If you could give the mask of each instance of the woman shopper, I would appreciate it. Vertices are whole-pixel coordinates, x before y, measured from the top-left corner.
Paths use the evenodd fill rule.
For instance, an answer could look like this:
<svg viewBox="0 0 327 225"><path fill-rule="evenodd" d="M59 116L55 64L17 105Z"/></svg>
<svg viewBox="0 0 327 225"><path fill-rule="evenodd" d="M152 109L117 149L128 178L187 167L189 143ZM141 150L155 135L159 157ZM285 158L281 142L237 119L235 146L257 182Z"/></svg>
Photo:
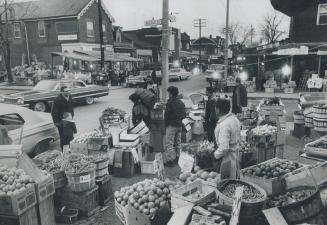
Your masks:
<svg viewBox="0 0 327 225"><path fill-rule="evenodd" d="M215 131L215 135L218 148L214 153L215 158L221 161L220 168L221 178L224 179L232 178L237 179L239 176L239 154L238 145L240 138L240 123L236 116L231 112L231 102L226 95L225 99L219 98L216 103L216 108L217 116L219 119Z"/></svg>

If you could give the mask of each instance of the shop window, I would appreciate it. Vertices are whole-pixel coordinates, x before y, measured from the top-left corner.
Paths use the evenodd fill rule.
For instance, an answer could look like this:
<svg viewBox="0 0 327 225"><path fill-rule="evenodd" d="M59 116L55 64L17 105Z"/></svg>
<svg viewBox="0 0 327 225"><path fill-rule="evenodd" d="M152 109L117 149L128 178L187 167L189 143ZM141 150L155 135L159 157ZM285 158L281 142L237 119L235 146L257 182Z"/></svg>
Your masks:
<svg viewBox="0 0 327 225"><path fill-rule="evenodd" d="M45 25L44 21L38 21L38 29L39 37L46 37Z"/></svg>
<svg viewBox="0 0 327 225"><path fill-rule="evenodd" d="M14 23L14 37L17 38L21 38L21 30L20 23Z"/></svg>
<svg viewBox="0 0 327 225"><path fill-rule="evenodd" d="M87 25L86 23L87 29L87 37L94 37L94 23L91 21L87 21Z"/></svg>
<svg viewBox="0 0 327 225"><path fill-rule="evenodd" d="M319 4L318 9L317 21L317 25L327 25L327 5L326 3L324 4Z"/></svg>
<svg viewBox="0 0 327 225"><path fill-rule="evenodd" d="M78 29L77 22L75 21L66 21L64 22L57 22L56 25L56 30L57 34L77 33Z"/></svg>

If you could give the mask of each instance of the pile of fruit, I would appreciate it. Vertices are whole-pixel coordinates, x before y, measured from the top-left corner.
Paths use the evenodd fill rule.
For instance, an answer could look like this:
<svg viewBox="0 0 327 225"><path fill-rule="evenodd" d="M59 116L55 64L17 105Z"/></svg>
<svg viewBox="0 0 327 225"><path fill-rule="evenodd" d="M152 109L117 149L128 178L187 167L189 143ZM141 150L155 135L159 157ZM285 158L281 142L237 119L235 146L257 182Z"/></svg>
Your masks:
<svg viewBox="0 0 327 225"><path fill-rule="evenodd" d="M269 204L270 202L271 207L278 207L290 205L290 204L302 201L313 195L315 193L315 189L313 188L308 188L301 190L297 190L286 192L285 194L273 197L270 201Z"/></svg>
<svg viewBox="0 0 327 225"><path fill-rule="evenodd" d="M154 216L158 210L166 205L169 200L170 202L171 196L170 190L174 189L175 183L171 181L167 181L163 182L155 178L156 179L150 180L145 180L139 183L137 183L129 187L125 187L120 190L115 192L114 195L116 201L123 206L127 206L129 202L136 210L138 210L146 215Z"/></svg>
<svg viewBox="0 0 327 225"><path fill-rule="evenodd" d="M89 139L92 138L103 138L107 136L101 131L99 130L93 130L93 131L82 134L80 136L73 138L75 139L70 142L73 143L82 143L87 144Z"/></svg>
<svg viewBox="0 0 327 225"><path fill-rule="evenodd" d="M326 149L327 149L327 139L320 139L319 142L317 142L313 144L309 144L308 146L317 148Z"/></svg>
<svg viewBox="0 0 327 225"><path fill-rule="evenodd" d="M277 127L268 125L267 124L265 125L259 126L251 130L252 134L256 136L260 136L271 135L275 133L277 133Z"/></svg>
<svg viewBox="0 0 327 225"><path fill-rule="evenodd" d="M109 158L109 154L106 152L98 151L94 151L88 155L88 161L93 162L91 163L96 163L110 159Z"/></svg>
<svg viewBox="0 0 327 225"><path fill-rule="evenodd" d="M224 188L223 190L220 190L224 195L230 198L234 198L235 194L237 188L243 186L243 192L242 201L247 202L255 202L263 200L265 196L258 190L254 187L250 185L244 183L236 182L229 182Z"/></svg>
<svg viewBox="0 0 327 225"><path fill-rule="evenodd" d="M241 140L239 144L239 151L244 153L248 153L253 152L249 143L244 140Z"/></svg>
<svg viewBox="0 0 327 225"><path fill-rule="evenodd" d="M75 174L77 174L87 172L95 168L95 164L89 161L89 157L82 154L70 154L64 164L63 167L66 173Z"/></svg>
<svg viewBox="0 0 327 225"><path fill-rule="evenodd" d="M187 153L191 155L195 155L197 153L198 149L198 144L194 143L186 143L182 145L182 149L181 149L182 151Z"/></svg>
<svg viewBox="0 0 327 225"><path fill-rule="evenodd" d="M15 168L10 168L4 165L0 165L0 196L9 196L16 195L22 192L27 188L31 188L34 182L34 181L30 176L26 174L24 170Z"/></svg>
<svg viewBox="0 0 327 225"><path fill-rule="evenodd" d="M292 172L297 169L302 167L301 165L296 162L293 162L285 160L274 160L270 161L267 161L258 165L242 170L243 174L253 175L258 177L262 177L266 179L275 178L279 177Z"/></svg>
<svg viewBox="0 0 327 225"><path fill-rule="evenodd" d="M33 162L42 170L44 170L52 174L54 174L62 171L62 166L65 160L63 155L61 151L55 150L51 151L47 151L38 155L34 158L33 157Z"/></svg>
<svg viewBox="0 0 327 225"><path fill-rule="evenodd" d="M109 124L115 122L119 122L119 121L124 119L126 114L126 112L122 110L111 107L109 107L103 111L101 117L100 116L100 121L103 123Z"/></svg>
<svg viewBox="0 0 327 225"><path fill-rule="evenodd" d="M216 183L215 184L220 181L220 176L218 173L214 172L209 172L202 170L197 166L194 168L194 172L196 173L184 173L180 174L179 179L182 183L178 183L177 187L179 187L186 183L187 184L188 184L198 179L212 183Z"/></svg>
<svg viewBox="0 0 327 225"><path fill-rule="evenodd" d="M281 104L280 98L276 97L274 97L270 99L265 99L264 101L264 105L275 106L280 106Z"/></svg>
<svg viewBox="0 0 327 225"><path fill-rule="evenodd" d="M215 151L214 143L210 142L206 140L205 140L203 141L199 144L199 146L198 151L200 152L207 151L211 152Z"/></svg>

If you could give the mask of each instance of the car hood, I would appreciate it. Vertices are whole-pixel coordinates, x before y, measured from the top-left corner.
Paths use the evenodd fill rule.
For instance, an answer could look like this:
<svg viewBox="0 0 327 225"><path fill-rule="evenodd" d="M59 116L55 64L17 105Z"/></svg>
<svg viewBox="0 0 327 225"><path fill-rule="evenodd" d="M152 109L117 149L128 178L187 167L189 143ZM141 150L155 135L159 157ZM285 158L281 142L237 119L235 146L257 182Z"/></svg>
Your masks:
<svg viewBox="0 0 327 225"><path fill-rule="evenodd" d="M28 90L30 91L26 91L14 93L9 95L10 96L14 97L23 96L27 96L40 93L43 91L32 90Z"/></svg>

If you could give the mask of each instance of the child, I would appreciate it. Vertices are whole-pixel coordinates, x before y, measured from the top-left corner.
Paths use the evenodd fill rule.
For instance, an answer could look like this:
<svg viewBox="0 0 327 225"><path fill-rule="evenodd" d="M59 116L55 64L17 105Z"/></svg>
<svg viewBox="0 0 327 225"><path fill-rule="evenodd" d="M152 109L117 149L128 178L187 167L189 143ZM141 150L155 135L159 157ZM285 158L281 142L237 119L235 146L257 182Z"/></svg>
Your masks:
<svg viewBox="0 0 327 225"><path fill-rule="evenodd" d="M62 145L65 146L65 145L69 145L70 143L74 138L74 134L78 133L77 132L76 126L74 120L73 122L71 113L65 112L63 115L62 125L63 133L63 141Z"/></svg>

